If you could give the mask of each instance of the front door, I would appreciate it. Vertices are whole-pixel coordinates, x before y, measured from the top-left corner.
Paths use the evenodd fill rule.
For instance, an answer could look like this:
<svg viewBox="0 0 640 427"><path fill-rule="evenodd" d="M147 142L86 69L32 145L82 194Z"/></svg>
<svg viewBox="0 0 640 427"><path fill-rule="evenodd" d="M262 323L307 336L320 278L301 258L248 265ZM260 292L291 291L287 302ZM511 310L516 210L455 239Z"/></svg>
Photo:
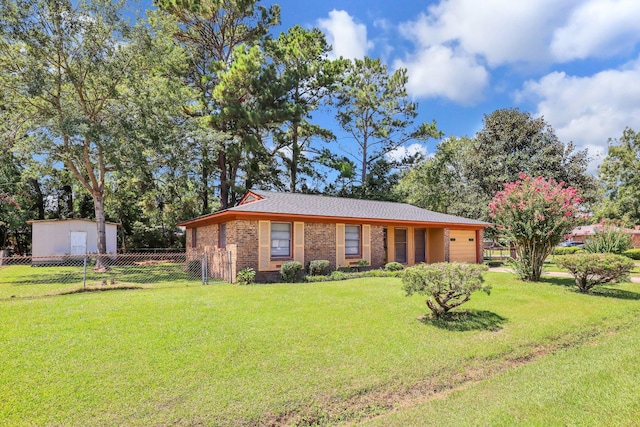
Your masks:
<svg viewBox="0 0 640 427"><path fill-rule="evenodd" d="M414 229L415 255L415 263L417 264L421 263L426 262L426 229Z"/></svg>
<svg viewBox="0 0 640 427"><path fill-rule="evenodd" d="M87 253L87 232L83 231L70 231L70 255L83 255Z"/></svg>

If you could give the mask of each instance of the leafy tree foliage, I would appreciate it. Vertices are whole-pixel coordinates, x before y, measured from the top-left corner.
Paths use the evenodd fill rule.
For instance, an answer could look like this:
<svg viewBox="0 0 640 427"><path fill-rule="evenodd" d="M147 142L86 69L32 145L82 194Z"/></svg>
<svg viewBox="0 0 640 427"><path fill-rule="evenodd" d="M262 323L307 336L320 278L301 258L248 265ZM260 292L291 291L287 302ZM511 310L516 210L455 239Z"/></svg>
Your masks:
<svg viewBox="0 0 640 427"><path fill-rule="evenodd" d="M591 291L594 286L611 282L628 280L628 276L630 272L634 267L634 262L630 259L620 255L610 254L582 253L580 254L568 255L557 258L557 264L562 267L568 269L574 278L576 286L579 292L587 293Z"/></svg>
<svg viewBox="0 0 640 427"><path fill-rule="evenodd" d="M579 190L587 203L594 200L597 186L594 179L587 171L589 159L586 150L576 151L572 143L565 144L558 140L552 128L541 118L532 118L530 114L516 109L501 109L485 116L483 129L472 138L452 138L439 144L435 155L402 178L398 191L409 200L424 208L481 219L488 220L488 204L493 196L501 189L503 184L517 180L519 173L523 172L531 176L542 176L554 178L558 182L564 182Z"/></svg>
<svg viewBox="0 0 640 427"><path fill-rule="evenodd" d="M267 42L267 51L275 71L278 84L282 86L285 97L283 116L284 126L274 131L277 152L284 166L289 183L287 188L291 192L296 192L301 182L301 174L317 179L319 175L314 167L317 163L314 159L318 153L313 153L311 143L315 138L326 142L336 139L332 132L310 122L312 112L328 100L337 83L337 79L343 67L344 61L329 61L326 56L330 49L322 32L316 28L308 30L296 25L275 39Z"/></svg>
<svg viewBox="0 0 640 427"><path fill-rule="evenodd" d="M165 108L172 98L171 75L177 74L184 59L179 51L152 33L152 27L132 26L120 15L125 3L101 0L73 2L64 0L52 2L41 0L4 0L0 5L0 62L2 94L8 94L12 109L3 111L3 119L8 121L17 146L25 151L45 158L51 164L62 163L93 198L97 228L97 248L99 253L106 253L104 194L107 174L126 165L128 159L138 159L144 141L145 119L152 115L156 101Z"/></svg>
<svg viewBox="0 0 640 427"><path fill-rule="evenodd" d="M562 183L557 183L553 178L545 179L541 177L533 178L520 173L520 180L506 184L503 190L497 193L489 207L491 211L490 215L501 234L516 246L517 257L516 261L516 272L525 281L539 281L544 261L556 245L560 243L564 236L581 222L581 198L578 194L577 190Z"/></svg>
<svg viewBox="0 0 640 427"><path fill-rule="evenodd" d="M261 47L270 28L279 22L280 9L276 4L270 7L256 6L258 0L156 0L158 7L175 17L180 24L175 36L190 54L189 67L185 83L195 91L194 98L184 105L184 113L195 121L195 126L199 131L191 133L187 141L196 153L192 160L198 165L202 208L202 214L210 212L210 196L212 175L216 171L220 197L220 207L224 209L235 204L246 187L264 178L265 166L271 171L270 165L259 165L260 160L267 158L261 138L265 127L263 123L272 119L266 115L263 103L271 95L269 88L273 87L265 84L266 75L260 75L265 60ZM245 186L240 185L243 168L245 173ZM254 177L256 173L263 176Z"/></svg>
<svg viewBox="0 0 640 427"><path fill-rule="evenodd" d="M610 141L608 153L598 171L599 177L604 186L605 196L603 201L596 211L597 216L611 218L624 219L635 224L640 224L640 133L627 128L619 140Z"/></svg>
<svg viewBox="0 0 640 427"><path fill-rule="evenodd" d="M438 144L436 152L432 157L409 170L399 181L394 190L400 199L416 206L435 211L472 218L483 218L485 214L485 206L488 202L483 196L477 185L467 178L468 168L474 165L468 160L473 157L473 141L467 138L460 138L450 137Z"/></svg>
<svg viewBox="0 0 640 427"><path fill-rule="evenodd" d="M485 284L482 274L487 270L487 266L483 265L451 262L451 263L422 264L407 268L402 277L403 287L408 297L415 293L428 296L426 303L436 318L440 318L444 316L452 309L468 301L474 291L482 291L489 294L491 287Z"/></svg>
<svg viewBox="0 0 640 427"><path fill-rule="evenodd" d="M398 69L391 75L381 60L368 58L357 59L350 63L346 71L344 79L337 92L337 120L341 127L352 136L358 147L358 155L350 155L356 162L358 170L357 182L362 188L360 197L368 197L372 190L368 181L372 165L409 141L419 141L440 137L441 133L436 128L435 122L414 125L417 114L417 104L410 101L406 91L407 75L406 69Z"/></svg>

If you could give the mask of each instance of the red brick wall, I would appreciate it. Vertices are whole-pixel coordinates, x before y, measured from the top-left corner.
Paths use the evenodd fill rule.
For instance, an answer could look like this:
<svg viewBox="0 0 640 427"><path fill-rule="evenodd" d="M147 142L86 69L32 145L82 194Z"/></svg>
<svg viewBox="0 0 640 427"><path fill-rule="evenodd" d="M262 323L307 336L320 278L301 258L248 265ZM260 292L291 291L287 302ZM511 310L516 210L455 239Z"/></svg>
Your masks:
<svg viewBox="0 0 640 427"><path fill-rule="evenodd" d="M218 242L218 225L216 224L198 227L197 228L196 247L192 247L192 228L187 228L186 233L186 245L187 253L194 251L200 252L203 251L205 246L217 246Z"/></svg>
<svg viewBox="0 0 640 427"><path fill-rule="evenodd" d="M374 268L379 268L384 266L386 262L385 254L384 241L384 227L376 225L371 225L371 266Z"/></svg>
<svg viewBox="0 0 640 427"><path fill-rule="evenodd" d="M336 225L325 223L305 223L304 229L305 255L305 264L314 260L328 260L333 271L336 266Z"/></svg>
<svg viewBox="0 0 640 427"><path fill-rule="evenodd" d="M257 271L258 269L258 220L239 220L227 223L228 242L237 244L238 251L237 254L237 271L247 268L252 268ZM232 234L228 234L231 229L233 230ZM234 241L229 240L230 238Z"/></svg>

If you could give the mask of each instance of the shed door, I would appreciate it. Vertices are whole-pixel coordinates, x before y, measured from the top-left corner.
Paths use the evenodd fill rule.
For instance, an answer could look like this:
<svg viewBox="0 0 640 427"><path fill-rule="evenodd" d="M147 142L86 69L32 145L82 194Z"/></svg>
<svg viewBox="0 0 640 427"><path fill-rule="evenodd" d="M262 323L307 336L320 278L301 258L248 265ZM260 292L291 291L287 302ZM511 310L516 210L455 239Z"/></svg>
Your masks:
<svg viewBox="0 0 640 427"><path fill-rule="evenodd" d="M83 231L70 231L70 255L81 255L86 254L87 250L87 232Z"/></svg>
<svg viewBox="0 0 640 427"><path fill-rule="evenodd" d="M476 234L475 230L450 230L450 261L455 262L462 262L475 263L477 262L476 251Z"/></svg>

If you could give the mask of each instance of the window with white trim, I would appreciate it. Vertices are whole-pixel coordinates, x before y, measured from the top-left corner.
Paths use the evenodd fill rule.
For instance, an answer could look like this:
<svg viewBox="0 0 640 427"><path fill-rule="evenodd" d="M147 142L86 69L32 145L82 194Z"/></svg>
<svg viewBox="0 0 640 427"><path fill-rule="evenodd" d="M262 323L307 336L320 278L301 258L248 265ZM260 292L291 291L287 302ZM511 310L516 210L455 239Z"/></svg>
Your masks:
<svg viewBox="0 0 640 427"><path fill-rule="evenodd" d="M345 225L345 255L349 257L357 257L361 255L361 227L358 225Z"/></svg>
<svg viewBox="0 0 640 427"><path fill-rule="evenodd" d="M286 258L291 257L292 227L292 223L283 223L271 222L271 258Z"/></svg>

